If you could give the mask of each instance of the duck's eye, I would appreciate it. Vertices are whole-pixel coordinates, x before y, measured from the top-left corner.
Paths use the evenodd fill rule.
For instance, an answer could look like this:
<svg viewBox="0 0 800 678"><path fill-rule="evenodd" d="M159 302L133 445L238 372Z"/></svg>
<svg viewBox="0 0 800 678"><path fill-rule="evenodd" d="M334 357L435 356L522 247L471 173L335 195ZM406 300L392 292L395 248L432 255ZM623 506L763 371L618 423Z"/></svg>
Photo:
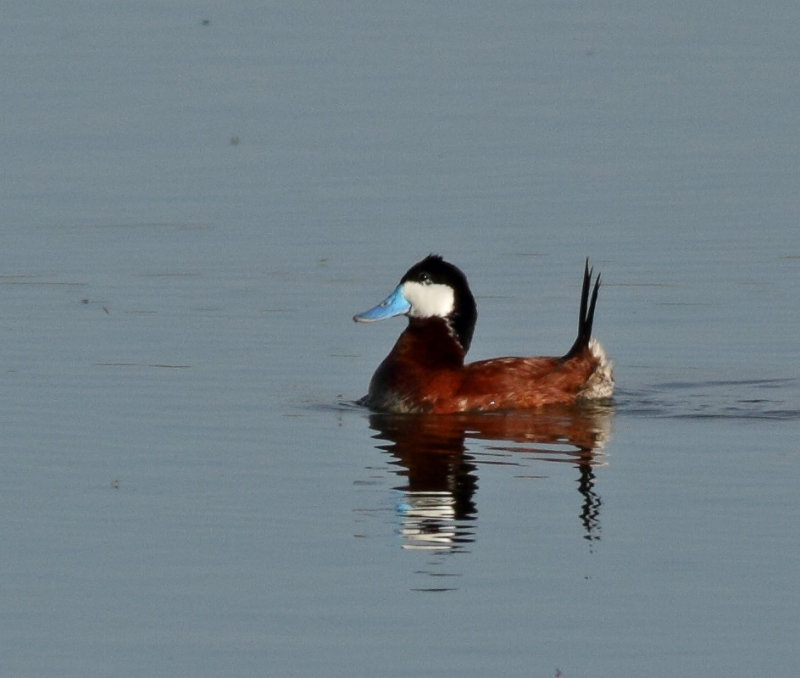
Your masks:
<svg viewBox="0 0 800 678"><path fill-rule="evenodd" d="M430 275L426 272L424 272L420 274L419 278L419 282L424 285L429 285L433 282Z"/></svg>

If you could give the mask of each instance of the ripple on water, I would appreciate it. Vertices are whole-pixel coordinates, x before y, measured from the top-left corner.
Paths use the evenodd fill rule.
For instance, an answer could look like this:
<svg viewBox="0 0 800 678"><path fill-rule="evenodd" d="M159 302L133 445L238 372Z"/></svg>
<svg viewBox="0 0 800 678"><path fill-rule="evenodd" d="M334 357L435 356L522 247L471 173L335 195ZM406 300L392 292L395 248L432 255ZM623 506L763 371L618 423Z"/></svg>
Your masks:
<svg viewBox="0 0 800 678"><path fill-rule="evenodd" d="M634 390L619 389L615 399L618 413L652 417L698 419L753 419L791 421L800 419L800 406L798 402L800 380L793 378L779 379L763 379L688 381L665 382Z"/></svg>

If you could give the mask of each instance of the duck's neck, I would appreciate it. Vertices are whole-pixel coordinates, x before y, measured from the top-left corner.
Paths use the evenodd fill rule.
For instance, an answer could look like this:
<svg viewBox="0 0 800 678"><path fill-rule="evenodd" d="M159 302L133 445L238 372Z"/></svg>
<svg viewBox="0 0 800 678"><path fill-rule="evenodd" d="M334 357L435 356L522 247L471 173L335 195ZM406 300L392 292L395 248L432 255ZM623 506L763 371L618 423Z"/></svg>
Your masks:
<svg viewBox="0 0 800 678"><path fill-rule="evenodd" d="M446 321L440 318L428 318L424 319L410 318L408 326L398 339L390 355L402 360L416 362L423 365L457 367L463 365L466 352Z"/></svg>

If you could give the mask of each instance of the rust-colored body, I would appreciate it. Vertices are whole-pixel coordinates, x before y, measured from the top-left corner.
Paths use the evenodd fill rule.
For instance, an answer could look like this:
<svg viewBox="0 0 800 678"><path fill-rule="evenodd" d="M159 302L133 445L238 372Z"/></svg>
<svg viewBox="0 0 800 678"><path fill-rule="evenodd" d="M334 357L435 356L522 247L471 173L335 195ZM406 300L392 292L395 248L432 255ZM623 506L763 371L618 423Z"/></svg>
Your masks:
<svg viewBox="0 0 800 678"><path fill-rule="evenodd" d="M496 358L464 364L464 352L450 337L444 324L436 318L425 321L413 321L398 339L394 347L372 377L366 402L373 409L400 412L427 412L443 414L459 412L529 409L551 404L568 404L577 401L600 362L587 345L575 355L563 358L551 357L510 357Z"/></svg>

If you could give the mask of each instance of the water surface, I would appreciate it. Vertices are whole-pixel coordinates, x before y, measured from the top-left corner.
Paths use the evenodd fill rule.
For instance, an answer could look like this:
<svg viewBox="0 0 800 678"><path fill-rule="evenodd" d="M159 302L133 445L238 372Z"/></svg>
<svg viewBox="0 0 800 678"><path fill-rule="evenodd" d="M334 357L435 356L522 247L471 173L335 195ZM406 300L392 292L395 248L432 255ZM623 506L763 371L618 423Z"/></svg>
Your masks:
<svg viewBox="0 0 800 678"><path fill-rule="evenodd" d="M798 669L798 421L798 154L796 5L718 7L705 2L674 5L527 3L428 5L193 3L9 3L0 26L3 92L0 281L2 319L1 663L6 675L556 676L795 675ZM402 318L366 327L350 322L353 313L382 299L408 267L433 250L465 269L480 307L471 357L563 353L574 339L583 257L603 273L595 331L614 361L619 390L610 406L493 417L409 418L372 414L354 405L403 325Z"/></svg>

